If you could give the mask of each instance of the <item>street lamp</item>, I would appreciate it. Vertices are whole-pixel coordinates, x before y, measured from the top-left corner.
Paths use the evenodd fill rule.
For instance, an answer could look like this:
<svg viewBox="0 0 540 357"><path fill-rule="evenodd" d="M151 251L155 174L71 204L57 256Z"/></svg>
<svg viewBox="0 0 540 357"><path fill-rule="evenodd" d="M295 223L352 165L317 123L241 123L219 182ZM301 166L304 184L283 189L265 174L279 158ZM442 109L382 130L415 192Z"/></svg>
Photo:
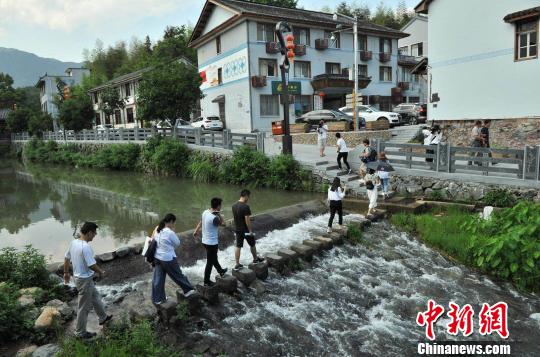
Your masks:
<svg viewBox="0 0 540 357"><path fill-rule="evenodd" d="M357 119L358 119L357 107L358 85L358 53L357 49L358 43L358 38L357 17L352 18L345 15L340 15L353 20L353 28L352 26L353 34L353 39L354 67L352 72L354 77L354 87L352 95L353 97L353 130L356 131L358 127ZM337 23L336 28L340 31L350 30L350 28L346 29L341 29L342 25ZM332 42L336 41L336 37L333 31L330 38ZM338 18L337 13L333 13L333 20L337 22Z"/></svg>
<svg viewBox="0 0 540 357"><path fill-rule="evenodd" d="M294 57L294 38L292 34L293 31L291 26L286 21L281 21L276 24L275 33L280 44L280 51L282 55L282 62L280 65L282 81L282 93L284 113L284 130L282 140L282 153L285 155L292 155L292 138L290 134L289 119L289 109L290 111L289 101L288 80L287 76L290 65L289 57L292 61ZM284 37L284 33L289 33L286 40Z"/></svg>

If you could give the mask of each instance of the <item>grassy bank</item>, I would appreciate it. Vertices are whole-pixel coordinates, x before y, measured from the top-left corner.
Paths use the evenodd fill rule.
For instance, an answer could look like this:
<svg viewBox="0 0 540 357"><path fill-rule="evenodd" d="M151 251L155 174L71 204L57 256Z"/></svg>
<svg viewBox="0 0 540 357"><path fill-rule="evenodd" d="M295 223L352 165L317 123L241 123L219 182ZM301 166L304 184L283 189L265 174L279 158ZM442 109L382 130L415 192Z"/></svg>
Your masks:
<svg viewBox="0 0 540 357"><path fill-rule="evenodd" d="M59 144L53 141L45 141L34 139L25 144L20 154L24 159L32 162L68 165L82 168L86 167L103 169L135 171L163 175L177 176L191 178L199 182L216 182L257 187L268 187L286 190L296 190L311 191L315 189L309 172L301 168L300 164L290 155L280 155L270 159L262 153L243 146L236 150L229 159L221 155L190 150L186 145L179 141L157 137L151 139L145 145L127 144L118 144L87 146L72 144Z"/></svg>
<svg viewBox="0 0 540 357"><path fill-rule="evenodd" d="M392 223L404 230L417 235L428 244L445 252L462 263L477 268L490 275L513 282L518 288L536 292L540 292L540 204L529 202L520 202L513 207L495 211L490 219L486 220L479 218L477 214L455 209L443 210L437 210L420 215L404 213L393 215L391 219Z"/></svg>

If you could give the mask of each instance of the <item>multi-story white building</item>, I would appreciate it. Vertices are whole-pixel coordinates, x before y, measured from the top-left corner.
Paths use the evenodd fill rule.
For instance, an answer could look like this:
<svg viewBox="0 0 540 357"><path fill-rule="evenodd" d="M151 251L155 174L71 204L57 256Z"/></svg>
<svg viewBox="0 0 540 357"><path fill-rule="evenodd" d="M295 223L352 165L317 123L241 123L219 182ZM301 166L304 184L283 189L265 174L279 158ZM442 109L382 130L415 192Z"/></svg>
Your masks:
<svg viewBox="0 0 540 357"><path fill-rule="evenodd" d="M398 48L399 54L398 58L399 72L399 81L398 85L402 87L403 91L404 102L414 103L418 102L427 103L427 74L413 73L421 61L426 61L428 56L428 20L427 16L421 14L417 14L400 30L409 34L409 36L398 40Z"/></svg>
<svg viewBox="0 0 540 357"><path fill-rule="evenodd" d="M51 114L54 119L58 118L58 109L55 103L56 96L63 92L66 87L68 88L81 82L84 76L90 74L90 70L85 68L69 68L65 70L66 75L50 75L46 73L41 77L39 79L35 86L40 89L40 101L42 112ZM57 125L55 120L55 131Z"/></svg>
<svg viewBox="0 0 540 357"><path fill-rule="evenodd" d="M274 31L277 22L285 20L292 26L296 45L294 62L289 69L289 91L296 97L290 109L291 117L316 109L329 108L338 108L346 105L346 94L352 93L354 81L348 75L354 64L353 47L352 19L339 15L335 20L332 14L298 9L291 9L234 0L207 0L193 33L190 45L197 49L199 70L202 80L201 89L204 95L201 106L203 116L219 115L227 128L239 131L270 130L272 122L283 118L283 108L280 102L280 68L281 56ZM385 110L402 101L402 92L398 85L398 39L407 36L405 33L364 21L358 21L359 42L357 47L360 55L358 70L363 101Z"/></svg>

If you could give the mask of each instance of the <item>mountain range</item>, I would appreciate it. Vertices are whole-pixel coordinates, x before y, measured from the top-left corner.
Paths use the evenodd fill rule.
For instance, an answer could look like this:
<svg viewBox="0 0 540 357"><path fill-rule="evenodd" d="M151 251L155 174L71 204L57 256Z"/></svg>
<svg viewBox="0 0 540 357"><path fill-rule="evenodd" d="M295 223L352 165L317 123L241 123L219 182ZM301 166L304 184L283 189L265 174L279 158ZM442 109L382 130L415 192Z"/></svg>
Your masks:
<svg viewBox="0 0 540 357"><path fill-rule="evenodd" d="M57 59L40 57L32 53L10 48L0 47L0 72L9 74L14 80L14 87L18 87L33 86L37 83L38 79L46 73L50 75L65 75L65 70L70 67L81 67L82 63L70 62L63 62Z"/></svg>

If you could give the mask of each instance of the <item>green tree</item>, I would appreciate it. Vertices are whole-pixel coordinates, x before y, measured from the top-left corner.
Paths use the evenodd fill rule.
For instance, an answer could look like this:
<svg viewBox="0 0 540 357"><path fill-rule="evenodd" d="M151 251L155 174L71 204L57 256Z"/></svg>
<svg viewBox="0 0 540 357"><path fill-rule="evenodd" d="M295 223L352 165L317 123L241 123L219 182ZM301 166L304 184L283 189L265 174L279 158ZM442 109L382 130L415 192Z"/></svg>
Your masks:
<svg viewBox="0 0 540 357"><path fill-rule="evenodd" d="M103 91L101 95L100 108L105 114L108 118L109 117L114 114L116 110L124 109L125 105L125 100L120 98L119 89L116 87L109 87Z"/></svg>
<svg viewBox="0 0 540 357"><path fill-rule="evenodd" d="M72 130L79 131L83 129L91 129L95 116L92 103L90 97L79 86L75 86L70 89L72 94L69 99L64 101L59 107L59 120L60 122L66 130Z"/></svg>
<svg viewBox="0 0 540 357"><path fill-rule="evenodd" d="M28 123L28 132L33 135L38 135L44 132L53 130L53 120L52 116L48 113L44 113L40 111L34 111L30 117Z"/></svg>
<svg viewBox="0 0 540 357"><path fill-rule="evenodd" d="M138 101L138 115L141 119L146 121L155 120L175 119L180 117L184 118L188 118L201 95L199 87L200 83L200 77L196 68L185 64L179 61L175 61L158 67L144 74L139 84Z"/></svg>
<svg viewBox="0 0 540 357"><path fill-rule="evenodd" d="M36 112L41 110L40 99L40 89L32 86L27 87L17 88L16 90L18 97L18 106L28 108Z"/></svg>
<svg viewBox="0 0 540 357"><path fill-rule="evenodd" d="M167 26L164 31L163 39L157 42L153 49L153 59L155 64L164 63L175 59L179 57L183 56L190 60L191 62L196 63L197 57L195 49L188 46L193 29L190 27L184 25L180 26Z"/></svg>
<svg viewBox="0 0 540 357"><path fill-rule="evenodd" d="M249 2L257 3L282 7L289 8L296 8L298 0L246 0Z"/></svg>
<svg viewBox="0 0 540 357"><path fill-rule="evenodd" d="M11 112L6 119L6 123L9 130L16 133L28 131L28 124L32 115L34 114L30 109L26 108L19 108Z"/></svg>
<svg viewBox="0 0 540 357"><path fill-rule="evenodd" d="M371 18L371 21L376 24L384 26L395 29L401 29L401 24L395 13L390 7L388 7L381 1L377 7L375 13Z"/></svg>
<svg viewBox="0 0 540 357"><path fill-rule="evenodd" d="M13 87L13 78L8 74L0 73L0 108L13 108L14 104L15 104L19 101L20 97L16 90Z"/></svg>

